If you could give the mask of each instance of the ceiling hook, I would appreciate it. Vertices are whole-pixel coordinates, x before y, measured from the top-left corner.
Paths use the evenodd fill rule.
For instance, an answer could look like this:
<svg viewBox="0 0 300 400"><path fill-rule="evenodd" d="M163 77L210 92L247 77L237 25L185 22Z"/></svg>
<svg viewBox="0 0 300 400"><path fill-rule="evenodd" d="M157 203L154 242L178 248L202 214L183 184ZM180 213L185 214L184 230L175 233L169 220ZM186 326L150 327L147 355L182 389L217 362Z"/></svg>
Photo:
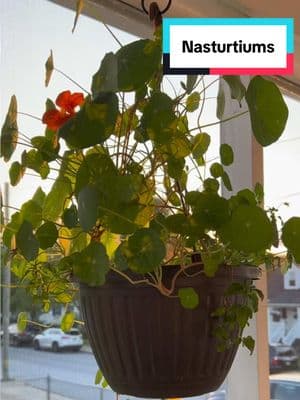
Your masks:
<svg viewBox="0 0 300 400"><path fill-rule="evenodd" d="M167 5L161 12L160 10L160 14L162 14L166 13L169 9L171 5L172 1L173 0L169 0ZM141 4L144 11L147 15L149 15L149 11L146 9L145 4L145 0L141 0ZM159 10L159 7L157 6L158 7ZM157 2L156 4L157 5ZM150 6L151 8L151 5Z"/></svg>

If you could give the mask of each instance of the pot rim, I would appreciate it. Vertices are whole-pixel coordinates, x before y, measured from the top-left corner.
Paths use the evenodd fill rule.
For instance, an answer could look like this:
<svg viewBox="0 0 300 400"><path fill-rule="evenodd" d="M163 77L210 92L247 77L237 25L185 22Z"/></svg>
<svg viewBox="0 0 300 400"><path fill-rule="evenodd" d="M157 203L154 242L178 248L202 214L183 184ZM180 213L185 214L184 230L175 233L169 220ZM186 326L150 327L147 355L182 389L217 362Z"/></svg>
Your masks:
<svg viewBox="0 0 300 400"><path fill-rule="evenodd" d="M210 284L229 284L235 281L248 280L252 281L257 280L261 277L262 273L261 268L256 266L243 264L239 265L227 265L223 264L218 270L214 277L208 277L204 272L203 263L199 262L189 264L191 275L195 274L198 276L189 276L186 274L180 273L177 278L178 284L185 286L198 286L200 281L204 281ZM153 290L152 286L146 283L132 284L125 278L114 270L110 270L106 275L106 280L103 285L95 286L91 286L83 282L79 282L80 286L80 289L97 289L116 284L122 286L122 285L131 286L137 288L147 287ZM179 265L165 265L163 268L163 279L165 283L170 282L173 277L178 271L180 267ZM124 271L128 277L134 281L141 280L147 278L147 274L143 275L138 274L131 271Z"/></svg>

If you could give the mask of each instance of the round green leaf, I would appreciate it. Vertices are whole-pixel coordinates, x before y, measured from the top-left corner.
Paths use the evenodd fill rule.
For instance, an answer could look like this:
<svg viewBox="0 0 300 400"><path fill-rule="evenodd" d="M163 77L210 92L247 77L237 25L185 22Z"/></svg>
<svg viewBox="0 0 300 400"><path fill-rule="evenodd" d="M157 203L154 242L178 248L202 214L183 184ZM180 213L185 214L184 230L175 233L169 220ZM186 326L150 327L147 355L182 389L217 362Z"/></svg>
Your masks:
<svg viewBox="0 0 300 400"><path fill-rule="evenodd" d="M207 178L203 183L204 189L209 192L212 192L217 193L219 189L219 185L220 187L218 180L210 178Z"/></svg>
<svg viewBox="0 0 300 400"><path fill-rule="evenodd" d="M230 179L228 174L224 170L224 172L221 177L222 181L222 182L227 190L230 191L232 191L232 187Z"/></svg>
<svg viewBox="0 0 300 400"><path fill-rule="evenodd" d="M241 80L240 76L234 76L228 75L221 77L225 80L229 86L231 94L231 98L234 99L236 99L240 104L241 102L241 101L245 95L246 90L245 87L241 81Z"/></svg>
<svg viewBox="0 0 300 400"><path fill-rule="evenodd" d="M234 154L231 146L227 144L221 144L220 149L220 153L221 163L226 166L228 166L232 164L234 160Z"/></svg>
<svg viewBox="0 0 300 400"><path fill-rule="evenodd" d="M36 233L36 236L40 244L40 248L44 250L53 246L56 241L58 237L58 232L55 223L51 222L46 222L40 227L39 228Z"/></svg>
<svg viewBox="0 0 300 400"><path fill-rule="evenodd" d="M165 255L166 250L164 244L160 238L159 234L155 230L145 228L138 230L129 238L128 243L128 248L125 254L127 258L130 269L136 272L143 273L151 272L161 265Z"/></svg>
<svg viewBox="0 0 300 400"><path fill-rule="evenodd" d="M59 136L65 139L66 142L70 149L86 148L94 145L103 143L112 133L114 129L118 113L118 98L115 93L100 93L93 101L87 99L81 109L59 129Z"/></svg>
<svg viewBox="0 0 300 400"><path fill-rule="evenodd" d="M242 189L244 190L239 191L236 196L237 196L237 199L240 204L243 204L256 206L256 200L255 195L251 190L247 189Z"/></svg>
<svg viewBox="0 0 300 400"><path fill-rule="evenodd" d="M219 88L217 98L217 108L216 115L219 120L222 120L225 108L225 93L222 85L219 85Z"/></svg>
<svg viewBox="0 0 300 400"><path fill-rule="evenodd" d="M22 155L22 163L23 167L26 167L31 169L37 172L41 177L43 179L47 178L48 175L50 171L48 163L44 160L42 155L41 152L34 149L31 150L27 152L25 150Z"/></svg>
<svg viewBox="0 0 300 400"><path fill-rule="evenodd" d="M212 251L209 253L202 252L201 255L204 266L204 271L207 276L212 277L215 275L218 270L219 266L224 262L224 252L222 248L221 249L217 249Z"/></svg>
<svg viewBox="0 0 300 400"><path fill-rule="evenodd" d="M114 256L114 261L117 269L118 269L121 271L125 271L129 269L129 268L126 257L125 258L124 252L126 252L126 250L127 242L122 242L116 250Z"/></svg>
<svg viewBox="0 0 300 400"><path fill-rule="evenodd" d="M46 196L44 192L41 188L42 187L38 187L38 188L34 194L32 198L32 200L42 208L44 203L45 198Z"/></svg>
<svg viewBox="0 0 300 400"><path fill-rule="evenodd" d="M78 212L76 207L73 203L70 208L64 210L63 217L62 215L63 222L66 227L70 229L76 227L78 222Z"/></svg>
<svg viewBox="0 0 300 400"><path fill-rule="evenodd" d="M254 135L259 143L263 146L267 146L278 140L284 130L288 116L288 108L279 89L274 83L259 76L255 76L250 82L246 94L246 100L248 104L252 127Z"/></svg>
<svg viewBox="0 0 300 400"><path fill-rule="evenodd" d="M224 172L224 170L221 164L217 163L213 163L210 168L210 172L211 174L214 178L218 178L222 176Z"/></svg>
<svg viewBox="0 0 300 400"><path fill-rule="evenodd" d="M161 47L156 43L148 39L138 40L120 48L116 54L118 65L118 89L121 91L134 91L140 88L151 79L153 75L157 70L160 64L161 58Z"/></svg>
<svg viewBox="0 0 300 400"><path fill-rule="evenodd" d="M169 131L171 123L175 120L174 105L173 100L169 96L164 93L158 92L154 92L151 97L144 109L142 118L141 119L141 127L146 131L148 135L155 143L160 144L169 144Z"/></svg>
<svg viewBox="0 0 300 400"><path fill-rule="evenodd" d="M61 215L65 206L65 202L72 192L72 187L71 183L69 179L65 177L61 177L55 181L50 191L46 197L44 202L43 211L43 217L45 220L56 221Z"/></svg>
<svg viewBox="0 0 300 400"><path fill-rule="evenodd" d="M284 225L282 231L282 240L285 246L290 250L294 257L296 262L300 264L300 217L291 217Z"/></svg>
<svg viewBox="0 0 300 400"><path fill-rule="evenodd" d="M210 135L206 133L200 133L195 136L193 140L193 147L192 152L195 159L202 157L207 151L211 141Z"/></svg>
<svg viewBox="0 0 300 400"><path fill-rule="evenodd" d="M2 239L5 246L9 249L11 249L15 247L14 241L12 240L14 236L18 231L23 221L23 219L20 212L16 212L11 216L11 220L6 226L3 232L3 234Z"/></svg>
<svg viewBox="0 0 300 400"><path fill-rule="evenodd" d="M233 248L239 251L243 251L248 253L261 251L267 249L271 246L273 237L273 231L272 224L268 218L264 210L256 206L245 205L241 205L234 210L231 219L227 225L223 227L220 233L224 241L229 241Z"/></svg>
<svg viewBox="0 0 300 400"><path fill-rule="evenodd" d="M180 302L183 307L187 309L195 309L199 304L199 296L196 291L192 288L191 287L189 288L181 288L178 290L178 294Z"/></svg>
<svg viewBox="0 0 300 400"><path fill-rule="evenodd" d="M105 248L101 243L95 242L93 241L82 251L73 256L73 270L75 275L83 282L91 286L96 286L104 284L105 280L105 276L109 269L109 259L106 253Z"/></svg>
<svg viewBox="0 0 300 400"><path fill-rule="evenodd" d="M10 168L9 171L10 182L12 186L16 186L19 182L23 176L25 171L25 167L23 167L18 161L12 163Z"/></svg>
<svg viewBox="0 0 300 400"><path fill-rule="evenodd" d="M168 157L167 164L167 169L168 175L172 178L176 179L180 179L184 173L185 160L183 159L177 159L173 157Z"/></svg>
<svg viewBox="0 0 300 400"><path fill-rule="evenodd" d="M171 192L168 197L168 201L174 206L176 207L180 207L181 203L181 201L179 195L175 192Z"/></svg>
<svg viewBox="0 0 300 400"><path fill-rule="evenodd" d="M44 136L36 136L31 139L31 142L34 147L38 150L39 150L39 154L41 155L42 159L48 162L55 160L57 156L60 147L58 142L56 136L50 137L49 138Z"/></svg>
<svg viewBox="0 0 300 400"><path fill-rule="evenodd" d="M189 112L193 112L197 110L199 106L200 100L200 93L198 92L194 92L188 96L186 102L186 110Z"/></svg>
<svg viewBox="0 0 300 400"><path fill-rule="evenodd" d="M35 228L39 226L42 220L42 209L40 205L38 204L33 200L29 200L22 205L21 210L21 215L24 221L25 220L26 220L32 224L33 228Z"/></svg>
<svg viewBox="0 0 300 400"><path fill-rule="evenodd" d="M99 195L97 189L94 187L89 185L81 190L78 196L78 212L79 222L83 230L87 232L95 226L98 214L98 207L99 203L98 199Z"/></svg>
<svg viewBox="0 0 300 400"><path fill-rule="evenodd" d="M186 234L188 231L189 226L187 217L183 214L176 214L167 217L164 222L165 225L170 232L182 234Z"/></svg>
<svg viewBox="0 0 300 400"><path fill-rule="evenodd" d="M16 235L16 241L17 247L20 251L23 256L29 261L33 260L38 256L39 244L38 240L36 238L33 233L32 223L25 221L24 220L18 231Z"/></svg>
<svg viewBox="0 0 300 400"><path fill-rule="evenodd" d="M98 94L102 91L103 92L118 92L118 61L116 55L111 52L105 55L100 65L99 69L93 76L91 89L94 96Z"/></svg>
<svg viewBox="0 0 300 400"><path fill-rule="evenodd" d="M11 98L9 108L5 120L4 124L1 131L1 157L3 157L5 162L9 161L16 148L18 137L17 112L17 100L14 94Z"/></svg>
<svg viewBox="0 0 300 400"><path fill-rule="evenodd" d="M74 312L68 312L66 313L65 313L61 321L60 328L65 332L69 332L72 328L74 324L75 319L75 315Z"/></svg>
<svg viewBox="0 0 300 400"><path fill-rule="evenodd" d="M21 312L18 314L17 323L17 328L20 333L24 332L26 328L28 320L28 316L26 312Z"/></svg>
<svg viewBox="0 0 300 400"><path fill-rule="evenodd" d="M229 211L229 204L227 200L214 193L209 192L207 193L200 193L194 206L193 207L193 216L198 223L203 226L207 229L218 229L229 220L230 216Z"/></svg>

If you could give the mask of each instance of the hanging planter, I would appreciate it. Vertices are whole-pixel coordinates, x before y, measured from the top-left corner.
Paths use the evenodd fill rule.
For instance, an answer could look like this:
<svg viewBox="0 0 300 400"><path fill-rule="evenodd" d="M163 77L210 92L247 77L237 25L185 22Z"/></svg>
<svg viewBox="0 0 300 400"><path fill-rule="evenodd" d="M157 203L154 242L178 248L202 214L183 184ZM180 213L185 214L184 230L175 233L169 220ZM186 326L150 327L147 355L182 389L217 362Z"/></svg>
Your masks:
<svg viewBox="0 0 300 400"><path fill-rule="evenodd" d="M11 259L12 271L33 296L48 310L52 303L70 304L78 288L74 280L81 282L80 295L89 338L99 365L112 388L118 392L145 397L168 397L197 395L216 389L224 380L240 343L253 352L254 344L252 337L243 337L243 330L256 311L262 294L252 283L259 275L256 266L278 264L278 258L270 253L272 246L278 246L279 238L276 222L276 210L262 210L263 189L260 184L234 194L227 168L234 163L234 152L228 143L220 145L218 162L209 163L210 127L244 115L247 111L224 118L225 97L222 86L227 84L233 99L246 102L255 138L264 147L281 137L289 112L280 92L274 83L259 76L253 77L246 89L238 76L222 77L217 100L217 121L207 124L202 121L206 90L212 83L205 85L204 77L190 76L177 88L166 93L162 71L161 31L159 26L161 17L158 7L153 3L149 14L156 28L154 39L138 40L121 47L116 53L107 53L92 78L91 88L87 95L66 90L59 94L55 103L48 99L42 120L46 127L43 136L21 135L25 148L19 161L12 161L9 173L12 186L18 184L27 170L32 170L44 180L52 170L53 186L47 195L40 187L31 199L23 204L3 229L3 244L9 251L2 253ZM17 100L13 95L1 133L1 157L9 162L18 144ZM289 259L294 258L299 264L300 218L293 217L283 225L281 238L289 251ZM55 69L52 52L46 63L46 85ZM221 182L233 196L225 198L219 192ZM63 329L70 329L75 319L64 317Z"/></svg>
<svg viewBox="0 0 300 400"><path fill-rule="evenodd" d="M193 286L200 299L199 306L193 309L183 308L177 298L167 298L145 283L134 286L114 272L107 274L106 283L100 287L91 287L84 285L80 286L81 305L90 344L99 366L112 389L118 393L142 397L159 398L195 396L216 390L222 383L227 375L237 352L240 327L237 325L230 333L229 339L232 343L229 349L219 352L215 333L221 321L221 317L213 316L214 311L225 305L240 306L245 305L245 299L239 295L225 296L229 284L249 284L260 276L258 268L248 266L222 267L212 280L201 273L193 278ZM176 291L190 286L190 277L181 274L176 283ZM164 279L169 285L177 269L176 267L164 267ZM201 266L193 267L194 275L201 270Z"/></svg>

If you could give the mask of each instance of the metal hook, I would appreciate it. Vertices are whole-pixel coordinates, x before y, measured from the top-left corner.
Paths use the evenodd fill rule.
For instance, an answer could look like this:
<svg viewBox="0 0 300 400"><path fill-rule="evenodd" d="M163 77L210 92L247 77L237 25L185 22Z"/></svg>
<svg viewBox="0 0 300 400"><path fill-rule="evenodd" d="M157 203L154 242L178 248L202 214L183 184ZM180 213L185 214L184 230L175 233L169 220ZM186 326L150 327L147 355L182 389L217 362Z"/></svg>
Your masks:
<svg viewBox="0 0 300 400"><path fill-rule="evenodd" d="M167 5L161 12L160 10L160 14L163 14L168 11L171 5L172 1L173 0L169 0ZM144 11L148 16L149 14L149 13L145 6L145 0L141 0L141 4Z"/></svg>

